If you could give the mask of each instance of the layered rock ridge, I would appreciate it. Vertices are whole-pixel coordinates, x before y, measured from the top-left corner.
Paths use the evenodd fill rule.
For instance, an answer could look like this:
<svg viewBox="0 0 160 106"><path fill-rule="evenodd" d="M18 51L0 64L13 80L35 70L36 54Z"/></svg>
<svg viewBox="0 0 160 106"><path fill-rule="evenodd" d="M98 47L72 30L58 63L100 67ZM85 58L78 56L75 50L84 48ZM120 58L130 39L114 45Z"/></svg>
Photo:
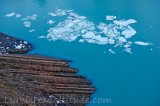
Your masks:
<svg viewBox="0 0 160 106"><path fill-rule="evenodd" d="M0 103L1 105L16 106L21 106L25 105L30 106L79 106L85 106L88 102L91 94L95 93L95 88L91 85L91 81L90 81L85 77L77 74L77 69L71 68L70 69L69 62L63 60L32 55L17 55L5 54L1 55L0 56Z"/></svg>

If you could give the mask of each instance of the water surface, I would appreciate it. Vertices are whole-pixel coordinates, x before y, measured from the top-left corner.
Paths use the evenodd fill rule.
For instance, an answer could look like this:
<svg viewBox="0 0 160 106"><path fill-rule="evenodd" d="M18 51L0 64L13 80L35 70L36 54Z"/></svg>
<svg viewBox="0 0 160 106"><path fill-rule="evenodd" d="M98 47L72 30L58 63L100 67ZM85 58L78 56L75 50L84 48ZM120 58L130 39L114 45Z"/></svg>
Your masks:
<svg viewBox="0 0 160 106"><path fill-rule="evenodd" d="M93 96L92 94L92 99L97 98L108 98L112 100L112 103L91 103L87 106L159 106L160 104L159 100L160 96L160 77L160 38L159 33L160 23L160 9L158 0L101 0L78 0L80 1L70 0L67 1L61 0L13 0L0 0L0 32L1 32L26 40L30 41L34 46L34 50L29 53L32 54L39 54L54 57L64 58L73 61L71 66L79 69L79 74L86 76L92 81L97 90ZM46 39L39 39L38 36L45 36L48 34L47 30L51 27L55 27L47 24L47 22L50 18L56 20L57 23L62 21L64 19L58 18L55 19L53 17L48 16L48 12L52 12L56 8L67 10L74 10L78 14L82 16L86 16L88 20L98 25L99 22L106 22L105 18L107 14L108 15L114 15L121 19L134 19L138 22L132 26L138 33L130 40L139 40L155 44L151 46L144 46L132 45L132 55L122 51L121 48L117 48L115 55L108 52L110 45L101 45L89 43L80 43L75 41L69 42L59 40L55 41L49 41ZM23 17L34 14L37 14L37 20L32 22L32 26L29 28L24 27L23 21L20 19ZM21 18L9 17L4 17L4 15L13 12L19 13L23 16ZM33 29L34 27L35 31L31 33L28 31Z"/></svg>

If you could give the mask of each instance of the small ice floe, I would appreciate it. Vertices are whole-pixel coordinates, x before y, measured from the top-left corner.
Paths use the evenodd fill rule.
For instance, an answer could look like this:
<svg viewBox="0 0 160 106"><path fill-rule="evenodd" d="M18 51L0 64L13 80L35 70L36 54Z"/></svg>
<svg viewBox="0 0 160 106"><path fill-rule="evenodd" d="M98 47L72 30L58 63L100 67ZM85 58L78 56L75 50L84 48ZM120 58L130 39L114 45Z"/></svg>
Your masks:
<svg viewBox="0 0 160 106"><path fill-rule="evenodd" d="M3 17L12 17L17 13L13 12L11 13L7 14Z"/></svg>
<svg viewBox="0 0 160 106"><path fill-rule="evenodd" d="M132 44L131 40L130 42L129 40L124 46L125 48L129 48Z"/></svg>
<svg viewBox="0 0 160 106"><path fill-rule="evenodd" d="M46 36L40 36L37 38L46 38Z"/></svg>
<svg viewBox="0 0 160 106"><path fill-rule="evenodd" d="M90 31L91 32L88 32L83 35L82 36L83 39L89 43L94 43L103 45L108 43L108 38L107 37L103 37L99 35L95 35L95 33Z"/></svg>
<svg viewBox="0 0 160 106"><path fill-rule="evenodd" d="M148 42L136 41L137 42L133 42L138 45L145 46L153 45L153 44Z"/></svg>
<svg viewBox="0 0 160 106"><path fill-rule="evenodd" d="M30 33L35 31L35 29L31 29L33 30L29 30Z"/></svg>
<svg viewBox="0 0 160 106"><path fill-rule="evenodd" d="M126 48L123 50L130 54L132 54L131 48Z"/></svg>
<svg viewBox="0 0 160 106"><path fill-rule="evenodd" d="M51 12L47 14L51 16L55 16L57 15Z"/></svg>
<svg viewBox="0 0 160 106"><path fill-rule="evenodd" d="M55 23L55 22L56 21L50 20L46 23L50 25L51 25Z"/></svg>
<svg viewBox="0 0 160 106"><path fill-rule="evenodd" d="M30 16L31 21L32 20L36 20L37 16L37 14L32 14L34 15Z"/></svg>
<svg viewBox="0 0 160 106"><path fill-rule="evenodd" d="M125 42L127 42L127 40L123 37L119 36L118 38L117 36L118 43L121 44Z"/></svg>
<svg viewBox="0 0 160 106"><path fill-rule="evenodd" d="M56 9L54 12L49 12L48 15L53 16L62 16L67 15L67 13L68 11L60 9Z"/></svg>
<svg viewBox="0 0 160 106"><path fill-rule="evenodd" d="M28 21L26 20L31 20L35 21L37 17L37 14L32 14L34 15L28 16L26 17L21 20Z"/></svg>
<svg viewBox="0 0 160 106"><path fill-rule="evenodd" d="M134 29L129 26L127 28L122 31L122 35L126 36L124 37L127 38L131 38L133 36L137 33Z"/></svg>
<svg viewBox="0 0 160 106"><path fill-rule="evenodd" d="M115 20L116 18L116 16L106 16L106 20Z"/></svg>
<svg viewBox="0 0 160 106"><path fill-rule="evenodd" d="M108 39L108 43L112 45L115 44L115 40L113 38L109 38L111 39Z"/></svg>
<svg viewBox="0 0 160 106"><path fill-rule="evenodd" d="M82 43L84 42L84 39L80 39L79 42Z"/></svg>
<svg viewBox="0 0 160 106"><path fill-rule="evenodd" d="M112 54L116 54L116 52L111 49L107 50Z"/></svg>
<svg viewBox="0 0 160 106"><path fill-rule="evenodd" d="M137 21L133 19L128 19L130 20L119 20L121 21L115 20L113 22L114 24L122 26L127 26L131 24L138 22Z"/></svg>
<svg viewBox="0 0 160 106"><path fill-rule="evenodd" d="M25 22L23 23L25 27L30 27L31 26L31 22L27 21L23 21Z"/></svg>
<svg viewBox="0 0 160 106"><path fill-rule="evenodd" d="M18 18L22 16L21 14L16 14L16 18Z"/></svg>

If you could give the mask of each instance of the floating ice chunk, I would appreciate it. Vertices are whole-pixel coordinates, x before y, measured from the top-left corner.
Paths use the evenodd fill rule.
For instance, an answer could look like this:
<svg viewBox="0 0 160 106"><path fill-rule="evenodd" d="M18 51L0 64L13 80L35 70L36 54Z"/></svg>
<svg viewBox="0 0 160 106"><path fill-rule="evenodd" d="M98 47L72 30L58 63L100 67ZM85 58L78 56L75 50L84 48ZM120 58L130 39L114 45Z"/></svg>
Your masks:
<svg viewBox="0 0 160 106"><path fill-rule="evenodd" d="M122 35L126 36L124 37L126 38L130 38L136 34L137 33L134 29L129 26L124 30L122 31Z"/></svg>
<svg viewBox="0 0 160 106"><path fill-rule="evenodd" d="M17 13L13 12L12 13L6 14L5 17L11 17L15 15Z"/></svg>
<svg viewBox="0 0 160 106"><path fill-rule="evenodd" d="M116 18L116 16L106 16L106 20L115 20Z"/></svg>
<svg viewBox="0 0 160 106"><path fill-rule="evenodd" d="M34 32L36 30L34 29L30 30L28 31L30 32Z"/></svg>
<svg viewBox="0 0 160 106"><path fill-rule="evenodd" d="M121 21L115 20L113 22L114 24L122 26L127 26L131 24L138 22L137 21L133 19L128 19L130 20L119 20Z"/></svg>
<svg viewBox="0 0 160 106"><path fill-rule="evenodd" d="M102 37L99 35L95 35L95 33L93 32L87 32L86 34L82 35L82 38L89 43L95 43L100 44L104 45L102 44L107 44L108 42L108 38L106 37Z"/></svg>
<svg viewBox="0 0 160 106"><path fill-rule="evenodd" d="M64 10L60 9L56 9L55 12L52 12L48 13L48 15L53 16L62 16L67 15L67 12ZM68 10L68 12L69 12L69 11Z"/></svg>
<svg viewBox="0 0 160 106"><path fill-rule="evenodd" d="M108 50L108 51L113 54L116 54L116 52L111 49Z"/></svg>
<svg viewBox="0 0 160 106"><path fill-rule="evenodd" d="M40 36L37 38L46 38L46 36Z"/></svg>
<svg viewBox="0 0 160 106"><path fill-rule="evenodd" d="M36 20L37 16L37 14L32 14L34 15L30 16L31 21L32 20Z"/></svg>
<svg viewBox="0 0 160 106"><path fill-rule="evenodd" d="M127 48L131 46L132 44L132 42L130 41L126 43L127 44L123 46L126 48Z"/></svg>
<svg viewBox="0 0 160 106"><path fill-rule="evenodd" d="M118 36L120 37L117 37L118 42L121 43L127 42L127 41L124 37Z"/></svg>
<svg viewBox="0 0 160 106"><path fill-rule="evenodd" d="M21 14L16 14L16 18L18 18L22 16Z"/></svg>
<svg viewBox="0 0 160 106"><path fill-rule="evenodd" d="M71 18L73 19L68 18L62 22L58 23L58 25L56 27L52 28L49 29L48 32L47 38L54 41L57 40L62 40L67 41L69 42L74 41L78 38L77 37L82 35L83 32L83 36L86 32L87 34L87 31L91 31L95 29L94 24L91 22L90 22L82 16L77 15L79 14L74 13L72 15L74 14L75 15ZM86 40L85 41L89 42L87 41L91 42L94 40L92 39L88 39ZM71 17L70 14L69 17Z"/></svg>
<svg viewBox="0 0 160 106"><path fill-rule="evenodd" d="M47 14L51 16L55 16L57 15L51 12Z"/></svg>
<svg viewBox="0 0 160 106"><path fill-rule="evenodd" d="M110 24L108 25L104 23L101 23L97 26L99 30L107 36L111 37L115 37L119 35L120 35L120 33L117 28L118 27L113 24Z"/></svg>
<svg viewBox="0 0 160 106"><path fill-rule="evenodd" d="M55 23L55 21L50 20L46 23L50 25L51 25Z"/></svg>
<svg viewBox="0 0 160 106"><path fill-rule="evenodd" d="M134 42L135 44L143 46L147 46L152 45L152 43L139 41Z"/></svg>
<svg viewBox="0 0 160 106"><path fill-rule="evenodd" d="M130 54L132 54L131 48L126 48L123 50Z"/></svg>
<svg viewBox="0 0 160 106"><path fill-rule="evenodd" d="M34 20L35 21L37 17L37 14L33 14L32 16L28 16L22 19L23 20L25 21L30 20Z"/></svg>
<svg viewBox="0 0 160 106"><path fill-rule="evenodd" d="M27 21L23 21L25 22L23 23L25 27L30 27L31 26L31 22Z"/></svg>
<svg viewBox="0 0 160 106"><path fill-rule="evenodd" d="M108 41L109 44L114 44L115 42L116 41L112 38L108 39Z"/></svg>
<svg viewBox="0 0 160 106"><path fill-rule="evenodd" d="M84 42L84 39L80 39L79 42L82 43Z"/></svg>
<svg viewBox="0 0 160 106"><path fill-rule="evenodd" d="M68 16L73 18L74 16L74 18L83 20L87 18L88 17L83 16L79 16L79 15L73 12L69 13L70 16Z"/></svg>

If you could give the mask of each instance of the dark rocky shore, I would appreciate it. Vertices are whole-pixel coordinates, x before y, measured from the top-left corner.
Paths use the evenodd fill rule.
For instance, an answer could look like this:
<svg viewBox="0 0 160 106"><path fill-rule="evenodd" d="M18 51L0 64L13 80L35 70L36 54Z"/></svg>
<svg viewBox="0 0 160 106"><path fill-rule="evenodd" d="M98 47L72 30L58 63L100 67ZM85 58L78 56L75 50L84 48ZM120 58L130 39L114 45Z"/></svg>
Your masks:
<svg viewBox="0 0 160 106"><path fill-rule="evenodd" d="M31 50L32 49L32 45L26 41L20 40L20 39L9 36L0 32L0 54L6 54L10 53L21 54L25 53Z"/></svg>
<svg viewBox="0 0 160 106"><path fill-rule="evenodd" d="M8 37L9 36L7 36L1 33L0 36L1 36L0 41L2 42L1 45L6 52L1 52L0 59L0 105L5 106L85 106L85 105L88 101L91 95L91 94L95 92L95 88L92 86L90 81L83 76L81 76L77 74L77 70L73 68L70 68L69 63L69 62L63 60L45 57L33 55L17 54L11 54L14 53L25 53L29 50L31 50L31 45L28 43L25 45L22 40L18 40L15 38L9 37L9 39L4 39ZM12 44L17 45L21 44L26 46L26 47L17 50ZM6 47L8 47L11 49L6 49ZM9 50L13 51L15 52L9 52L11 51ZM5 53L9 53L10 54L5 54ZM11 43L8 42L13 42Z"/></svg>

